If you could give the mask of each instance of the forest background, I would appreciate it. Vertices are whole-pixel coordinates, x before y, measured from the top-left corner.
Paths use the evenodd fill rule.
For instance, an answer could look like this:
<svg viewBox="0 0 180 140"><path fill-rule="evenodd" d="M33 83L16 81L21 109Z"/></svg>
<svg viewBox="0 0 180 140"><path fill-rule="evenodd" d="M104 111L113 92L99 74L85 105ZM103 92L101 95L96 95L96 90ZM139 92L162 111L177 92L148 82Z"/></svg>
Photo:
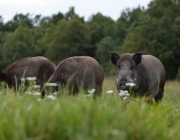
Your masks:
<svg viewBox="0 0 180 140"><path fill-rule="evenodd" d="M15 14L13 18L5 23L3 22L3 18L0 14L0 72L17 59L25 57L36 56L45 56L57 65L62 60L68 57L80 55L87 55L95 58L103 67L107 76L113 76L116 70L110 61L110 52L116 52L120 54L127 52L138 52L140 51L144 54L150 54L159 58L165 66L167 73L167 79L175 79L180 80L180 5L180 0L152 0L146 9L140 6L133 9L128 8L123 10L119 17L116 21L111 18L99 13L90 16L89 20L85 20L84 17L80 17L75 11L75 7L70 7L66 13L59 12L51 16L34 15L30 13L24 14L19 13Z"/></svg>

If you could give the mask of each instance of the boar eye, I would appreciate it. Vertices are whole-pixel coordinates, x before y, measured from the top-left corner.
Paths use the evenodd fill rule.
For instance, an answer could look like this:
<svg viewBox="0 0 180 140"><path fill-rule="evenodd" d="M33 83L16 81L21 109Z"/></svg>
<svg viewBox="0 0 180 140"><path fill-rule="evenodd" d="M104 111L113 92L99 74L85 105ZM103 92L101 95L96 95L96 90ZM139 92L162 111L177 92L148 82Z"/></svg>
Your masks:
<svg viewBox="0 0 180 140"><path fill-rule="evenodd" d="M132 70L136 67L133 65L131 67L130 65L130 70Z"/></svg>
<svg viewBox="0 0 180 140"><path fill-rule="evenodd" d="M119 70L121 67L121 65L118 65Z"/></svg>

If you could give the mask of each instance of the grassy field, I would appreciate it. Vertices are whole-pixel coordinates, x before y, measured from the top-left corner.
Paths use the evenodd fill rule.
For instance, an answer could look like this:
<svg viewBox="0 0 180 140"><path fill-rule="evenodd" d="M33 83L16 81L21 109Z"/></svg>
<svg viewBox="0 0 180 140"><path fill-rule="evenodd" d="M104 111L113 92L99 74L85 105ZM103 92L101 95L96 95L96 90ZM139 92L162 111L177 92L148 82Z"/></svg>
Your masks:
<svg viewBox="0 0 180 140"><path fill-rule="evenodd" d="M62 95L55 100L47 98L41 101L38 100L40 96L24 93L14 94L13 90L1 88L0 93L0 140L57 140L61 139L70 140L137 140L167 140L171 139L176 140L180 139L180 87L180 83L171 81L167 81L165 88L165 94L162 102L158 104L149 104L144 102L139 98L129 98L128 100L124 100L119 97L114 81L114 78L106 78L103 87L103 96L95 100L86 97L82 94L80 94L76 97ZM108 89L114 90L114 94L105 94Z"/></svg>

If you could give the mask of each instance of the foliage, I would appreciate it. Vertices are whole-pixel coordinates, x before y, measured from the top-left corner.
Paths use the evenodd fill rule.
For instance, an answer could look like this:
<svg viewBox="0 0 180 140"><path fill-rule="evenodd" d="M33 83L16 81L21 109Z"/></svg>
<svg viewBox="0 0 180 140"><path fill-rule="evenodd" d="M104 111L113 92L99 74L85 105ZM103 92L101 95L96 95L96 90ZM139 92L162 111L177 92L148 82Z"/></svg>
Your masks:
<svg viewBox="0 0 180 140"><path fill-rule="evenodd" d="M8 31L14 31L20 26L18 25L27 26L30 28L34 27L33 26L33 20L32 20L30 15L28 12L26 15L20 14L16 14L13 18L13 19L9 21L4 25L3 30Z"/></svg>
<svg viewBox="0 0 180 140"><path fill-rule="evenodd" d="M10 33L10 32L5 34L2 40L1 53L2 51L2 59L6 64L10 64L14 61L18 59L22 58L26 56L33 56L34 52L34 45L33 38L31 32L28 27L19 26L14 32Z"/></svg>
<svg viewBox="0 0 180 140"><path fill-rule="evenodd" d="M43 37L43 42L45 49L45 55L56 63L59 63L61 60L71 56L78 55L86 55L85 51L86 52L90 49L89 46L89 36L85 33L87 33L88 29L85 24L77 18L72 19L74 20L68 21L65 19L59 21L57 25L58 26L51 25L47 32L46 33L44 39Z"/></svg>
<svg viewBox="0 0 180 140"><path fill-rule="evenodd" d="M141 51L145 54L149 53L150 54L154 55L160 59L163 63L164 64L167 71L167 73L168 79L172 79L175 78L179 66L180 60L178 59L179 53L179 49L178 49L180 41L179 38L179 14L180 12L179 3L175 2L176 1L164 0L154 0L156 1L152 1L149 5L149 7L145 12L145 13L143 17L144 19L140 21L138 26L132 26L130 29L132 30L126 36L126 38L123 45L122 46L122 52L130 52ZM169 6L168 10L167 11L166 6Z"/></svg>
<svg viewBox="0 0 180 140"><path fill-rule="evenodd" d="M6 23L2 22L4 17L0 16L0 57L2 58L0 64L0 70L4 69L4 68L16 59L21 57L25 57L39 55L45 56L57 64L65 58L77 55L83 55L92 56L100 62L105 70L107 76L114 74L111 63L109 63L109 56L107 52L117 51L120 54L127 52L134 52L141 51L145 54L150 54L159 58L165 66L167 73L167 79L175 79L178 73L180 61L179 57L180 53L179 45L180 45L180 0L152 0L146 9L143 7L139 6L133 9L128 8L123 10L116 21L100 13L94 14L86 21L76 13L74 7L70 7L66 13L59 12L50 16L44 17L41 15L33 15L29 13L25 14L17 13L11 20Z"/></svg>
<svg viewBox="0 0 180 140"><path fill-rule="evenodd" d="M110 52L115 52L120 50L117 50L118 47L116 46L118 46L114 40L110 37L106 37L102 39L97 45L97 50L96 48L95 56L104 69L106 74L109 75L111 75L115 73L115 71L114 71L115 69L112 69L112 65L110 59L109 60L110 54Z"/></svg>
<svg viewBox="0 0 180 140"><path fill-rule="evenodd" d="M179 80L180 82L180 68L179 68L176 76L176 80Z"/></svg>
<svg viewBox="0 0 180 140"><path fill-rule="evenodd" d="M115 31L116 29L115 22L109 17L104 16L100 13L96 13L98 14L92 15L93 16L89 19L88 23L90 38L90 42L93 47L93 51L95 52L97 48L97 44L101 42L100 41L107 37L109 37L109 36L113 38L115 36L116 32ZM95 54L95 53L91 55L94 56L95 56Z"/></svg>

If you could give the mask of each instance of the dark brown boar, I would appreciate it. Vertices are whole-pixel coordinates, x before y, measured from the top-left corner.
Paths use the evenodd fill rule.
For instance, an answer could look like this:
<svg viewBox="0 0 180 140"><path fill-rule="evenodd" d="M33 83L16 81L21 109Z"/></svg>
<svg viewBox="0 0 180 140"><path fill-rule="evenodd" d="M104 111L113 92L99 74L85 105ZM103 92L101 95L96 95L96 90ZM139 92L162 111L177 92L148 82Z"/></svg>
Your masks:
<svg viewBox="0 0 180 140"><path fill-rule="evenodd" d="M116 79L117 90L128 90L127 82L128 83L135 83L135 87L133 89L134 93L138 95L142 96L146 95L145 100L150 101L153 97L157 102L161 100L162 100L163 96L166 74L165 69L163 65L158 58L155 57L151 55L141 55L143 54L139 52L137 53L127 53L123 54L120 56L116 53L111 53L111 61L113 64L117 66Z"/></svg>
<svg viewBox="0 0 180 140"><path fill-rule="evenodd" d="M13 86L18 85L21 83L21 78L31 77L35 77L37 78L36 83L42 87L45 82L47 81L54 71L56 66L55 65L55 64L46 58L41 56L36 56L38 57L30 57L24 58L17 60L4 70L1 72L0 73L0 81L2 81L6 82L9 86Z"/></svg>
<svg viewBox="0 0 180 140"><path fill-rule="evenodd" d="M50 82L54 83L58 83L59 82L60 84L68 87L69 91L70 94L74 94L78 93L79 89L79 87L81 87L86 91L89 89L96 89L94 95L101 95L102 90L102 86L104 78L104 71L100 64L94 59L94 58L86 56L75 56L66 59L60 62L56 68L56 69L53 74L50 78Z"/></svg>

